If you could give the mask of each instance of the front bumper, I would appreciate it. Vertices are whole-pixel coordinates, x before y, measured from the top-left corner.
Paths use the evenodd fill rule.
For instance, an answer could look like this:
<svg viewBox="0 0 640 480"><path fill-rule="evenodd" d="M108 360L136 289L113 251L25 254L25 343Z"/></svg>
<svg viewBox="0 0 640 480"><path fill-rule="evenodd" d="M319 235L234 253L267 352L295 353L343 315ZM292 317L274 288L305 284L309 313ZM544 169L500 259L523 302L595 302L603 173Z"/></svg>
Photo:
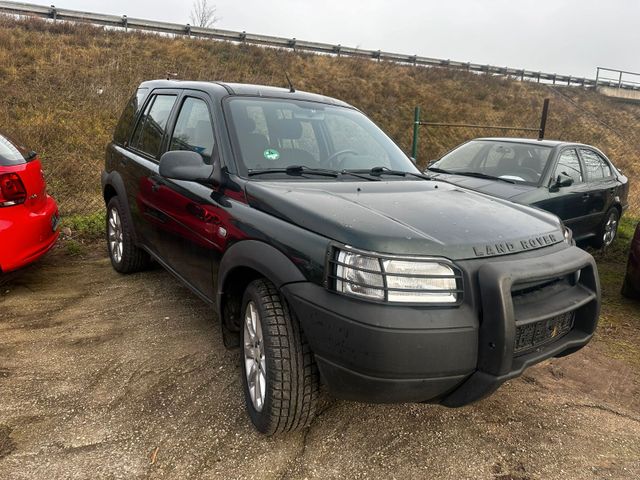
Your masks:
<svg viewBox="0 0 640 480"><path fill-rule="evenodd" d="M298 319L314 353L323 380L333 394L341 398L370 402L438 402L448 406L461 406L477 400L493 392L505 381L521 374L524 369L547 358L571 353L588 343L596 327L600 306L600 289L595 262L590 255L576 247L550 247L545 255L542 250L515 255L457 262L464 275L465 293L462 305L455 307L413 307L370 303L336 294L312 283L295 283L283 286L282 291ZM519 354L516 350L517 328L548 321L566 314L572 317L572 327L569 332Z"/></svg>

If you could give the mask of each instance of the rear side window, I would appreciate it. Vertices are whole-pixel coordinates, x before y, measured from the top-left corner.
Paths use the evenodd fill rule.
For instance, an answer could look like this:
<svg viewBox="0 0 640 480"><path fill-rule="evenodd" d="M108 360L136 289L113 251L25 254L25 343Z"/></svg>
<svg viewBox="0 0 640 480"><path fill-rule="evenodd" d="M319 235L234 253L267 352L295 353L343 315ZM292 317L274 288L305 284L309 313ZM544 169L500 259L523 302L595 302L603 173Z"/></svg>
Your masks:
<svg viewBox="0 0 640 480"><path fill-rule="evenodd" d="M139 88L136 92L130 99L123 111L114 133L114 142L121 145L125 145L131 134L136 116L141 108L148 93L148 88Z"/></svg>
<svg viewBox="0 0 640 480"><path fill-rule="evenodd" d="M12 165L21 164L25 162L25 158L14 144L6 138L0 134L0 166L8 166Z"/></svg>
<svg viewBox="0 0 640 480"><path fill-rule="evenodd" d="M170 143L169 150L190 150L201 154L206 163L211 164L211 159L213 150L214 142L213 128L207 103L199 98L187 97L183 103L179 113Z"/></svg>
<svg viewBox="0 0 640 480"><path fill-rule="evenodd" d="M595 181L612 176L612 171L607 161L599 155L593 151L584 149L581 149L580 152L585 165L586 175L588 181Z"/></svg>
<svg viewBox="0 0 640 480"><path fill-rule="evenodd" d="M160 152L163 137L165 133L167 122L176 99L176 95L156 95L148 104L139 120L131 142L131 147L147 154L157 159Z"/></svg>
<svg viewBox="0 0 640 480"><path fill-rule="evenodd" d="M580 162L577 153L575 149L570 149L562 152L560 156L553 180L555 180L559 174L563 174L572 178L575 183L581 183L583 179Z"/></svg>

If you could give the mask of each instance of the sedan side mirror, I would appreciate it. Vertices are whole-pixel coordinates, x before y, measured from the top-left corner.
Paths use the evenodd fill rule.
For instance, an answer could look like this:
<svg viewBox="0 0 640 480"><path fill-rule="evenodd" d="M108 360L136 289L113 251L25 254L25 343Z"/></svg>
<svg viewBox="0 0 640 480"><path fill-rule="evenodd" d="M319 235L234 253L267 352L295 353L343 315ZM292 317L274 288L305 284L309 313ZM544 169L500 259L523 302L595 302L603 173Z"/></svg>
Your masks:
<svg viewBox="0 0 640 480"><path fill-rule="evenodd" d="M179 180L198 182L211 182L211 178L213 171L213 166L205 163L202 157L199 153L192 151L170 151L163 154L160 159L159 168L159 172L162 177Z"/></svg>
<svg viewBox="0 0 640 480"><path fill-rule="evenodd" d="M571 186L574 182L573 178L563 173L559 173L554 184L551 186L550 191L555 192L556 192L562 187L564 187Z"/></svg>

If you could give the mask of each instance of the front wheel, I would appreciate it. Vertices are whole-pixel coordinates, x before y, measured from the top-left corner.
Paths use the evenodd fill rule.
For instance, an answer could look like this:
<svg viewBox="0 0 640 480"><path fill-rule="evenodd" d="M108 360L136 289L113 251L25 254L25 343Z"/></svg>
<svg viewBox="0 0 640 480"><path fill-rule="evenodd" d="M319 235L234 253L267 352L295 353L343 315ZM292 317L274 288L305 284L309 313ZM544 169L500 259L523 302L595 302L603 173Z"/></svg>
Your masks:
<svg viewBox="0 0 640 480"><path fill-rule="evenodd" d="M315 416L319 387L319 375L312 353L297 320L292 315L286 303L273 284L264 279L258 279L249 284L245 291L242 304L243 319L242 338L242 380L247 411L256 429L267 435L299 429L309 425Z"/></svg>
<svg viewBox="0 0 640 480"><path fill-rule="evenodd" d="M615 207L608 210L600 227L597 236L593 242L593 246L597 249L606 249L613 243L617 235L617 231L620 217L618 210Z"/></svg>

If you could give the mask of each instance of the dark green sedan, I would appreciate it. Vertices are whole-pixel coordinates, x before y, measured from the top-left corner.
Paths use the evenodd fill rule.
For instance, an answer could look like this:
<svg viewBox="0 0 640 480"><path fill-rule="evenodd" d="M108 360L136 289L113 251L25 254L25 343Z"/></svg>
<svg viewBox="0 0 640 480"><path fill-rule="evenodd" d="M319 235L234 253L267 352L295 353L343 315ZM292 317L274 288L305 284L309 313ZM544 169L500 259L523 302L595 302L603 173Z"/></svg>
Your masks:
<svg viewBox="0 0 640 480"><path fill-rule="evenodd" d="M597 248L608 247L616 237L619 219L628 206L628 180L601 151L590 145L556 141L509 138L480 138L464 143L429 165L427 174L466 188L546 210L559 216L573 232L576 241L587 241Z"/></svg>

